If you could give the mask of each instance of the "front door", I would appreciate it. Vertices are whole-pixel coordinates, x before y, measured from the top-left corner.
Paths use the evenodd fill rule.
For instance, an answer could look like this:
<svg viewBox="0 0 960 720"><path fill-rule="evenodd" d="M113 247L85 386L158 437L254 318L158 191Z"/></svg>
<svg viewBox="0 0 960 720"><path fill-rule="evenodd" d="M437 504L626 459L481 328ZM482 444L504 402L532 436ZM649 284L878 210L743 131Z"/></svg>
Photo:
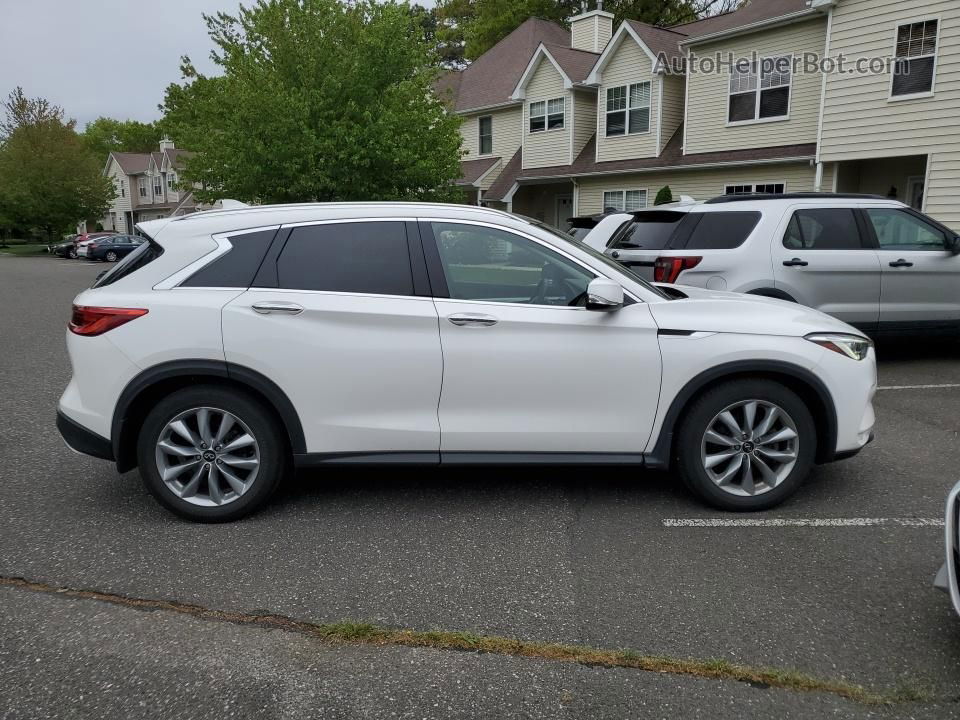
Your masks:
<svg viewBox="0 0 960 720"><path fill-rule="evenodd" d="M794 207L787 210L771 246L772 268L776 286L798 302L834 316L843 321L869 329L875 326L879 317L881 274L877 253L861 234L854 209L847 207L824 207L818 203L818 207Z"/></svg>
<svg viewBox="0 0 960 720"><path fill-rule="evenodd" d="M902 324L910 325L925 324L929 325L960 322L960 257L946 250L947 232L917 215L901 209L864 207L869 229L875 234L882 273L880 313L881 326L895 329Z"/></svg>
<svg viewBox="0 0 960 720"><path fill-rule="evenodd" d="M564 195L556 197L556 209L554 227L563 230L567 228L568 221L573 215L573 200L571 195Z"/></svg>
<svg viewBox="0 0 960 720"><path fill-rule="evenodd" d="M433 256L431 281L437 300L444 368L439 410L442 460L469 453L642 453L650 435L659 397L661 366L656 327L646 304L637 302L610 313L585 310L585 289L596 274L572 258L533 237L481 223L423 222L424 249Z"/></svg>
<svg viewBox="0 0 960 720"><path fill-rule="evenodd" d="M323 454L417 453L416 460L438 459L440 437L437 411L443 374L437 313L429 293L416 294L407 237L407 222L370 220L361 222L327 222L293 228L277 259L263 261L275 264L275 287L252 287L224 307L221 319L226 360L260 372L276 383L293 403L303 427L308 452Z"/></svg>

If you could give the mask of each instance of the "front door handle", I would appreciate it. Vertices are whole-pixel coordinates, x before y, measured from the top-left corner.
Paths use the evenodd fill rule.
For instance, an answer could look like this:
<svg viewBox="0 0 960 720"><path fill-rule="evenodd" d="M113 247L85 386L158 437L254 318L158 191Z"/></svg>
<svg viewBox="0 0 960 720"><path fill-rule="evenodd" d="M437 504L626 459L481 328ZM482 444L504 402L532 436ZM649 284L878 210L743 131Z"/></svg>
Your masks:
<svg viewBox="0 0 960 720"><path fill-rule="evenodd" d="M294 303L274 301L265 301L252 304L252 309L256 312L260 314L281 313L294 315L302 313L304 309L302 306Z"/></svg>
<svg viewBox="0 0 960 720"><path fill-rule="evenodd" d="M788 267L799 266L808 266L809 263L799 258L792 258L791 260L785 261L784 260L783 265Z"/></svg>
<svg viewBox="0 0 960 720"><path fill-rule="evenodd" d="M898 260L890 262L889 265L891 267L912 267L914 264L902 258L898 259Z"/></svg>
<svg viewBox="0 0 960 720"><path fill-rule="evenodd" d="M492 316L479 314L458 314L447 317L448 321L453 324L458 326L473 327L488 327L497 324L498 319Z"/></svg>

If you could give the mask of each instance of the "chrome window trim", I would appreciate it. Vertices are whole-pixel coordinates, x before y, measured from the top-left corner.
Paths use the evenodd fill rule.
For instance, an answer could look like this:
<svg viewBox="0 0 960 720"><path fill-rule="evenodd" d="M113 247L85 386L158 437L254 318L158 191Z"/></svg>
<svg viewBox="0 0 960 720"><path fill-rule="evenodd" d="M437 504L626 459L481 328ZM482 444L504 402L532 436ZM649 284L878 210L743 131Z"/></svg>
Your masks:
<svg viewBox="0 0 960 720"><path fill-rule="evenodd" d="M216 233L210 236L217 245L217 247L170 276L153 286L153 290L165 290L174 289L202 268L229 252L232 248L229 238L241 235L268 230L279 230L281 225L270 225L239 230ZM199 289L197 288L183 288L187 289Z"/></svg>

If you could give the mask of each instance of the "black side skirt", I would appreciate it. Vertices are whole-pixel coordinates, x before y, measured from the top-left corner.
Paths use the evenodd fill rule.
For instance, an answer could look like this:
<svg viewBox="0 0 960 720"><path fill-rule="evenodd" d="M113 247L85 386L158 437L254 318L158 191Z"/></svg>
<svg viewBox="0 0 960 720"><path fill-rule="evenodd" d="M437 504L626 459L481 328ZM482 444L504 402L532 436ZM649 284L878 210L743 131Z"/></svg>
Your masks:
<svg viewBox="0 0 960 720"><path fill-rule="evenodd" d="M72 449L78 452L102 459L113 461L114 459L111 441L99 435L77 423L58 410L57 415L57 428L67 445Z"/></svg>

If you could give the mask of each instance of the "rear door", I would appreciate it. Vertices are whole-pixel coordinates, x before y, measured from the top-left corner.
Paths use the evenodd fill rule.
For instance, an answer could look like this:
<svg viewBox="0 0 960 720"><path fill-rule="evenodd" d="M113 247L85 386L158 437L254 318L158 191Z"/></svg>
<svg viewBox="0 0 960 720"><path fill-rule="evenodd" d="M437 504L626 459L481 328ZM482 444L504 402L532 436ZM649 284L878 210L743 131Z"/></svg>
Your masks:
<svg viewBox="0 0 960 720"><path fill-rule="evenodd" d="M437 415L442 376L442 362L437 314L430 293L415 223L401 220L366 219L312 223L284 229L261 264L254 286L226 305L223 311L223 335L226 360L256 370L275 382L293 403L303 427L308 452L322 454L325 460L352 455L386 455L390 459L439 460L440 431Z"/></svg>
<svg viewBox="0 0 960 720"><path fill-rule="evenodd" d="M849 323L868 329L875 327L879 317L881 273L879 260L854 208L837 204L832 206L819 203L815 206L792 206L785 214L771 247L775 286L802 304L815 308Z"/></svg>
<svg viewBox="0 0 960 720"><path fill-rule="evenodd" d="M865 206L862 211L868 230L875 239L882 273L880 307L880 326L895 330L899 326L954 325L960 321L960 257L947 250L947 243L952 233L915 212L898 208Z"/></svg>

